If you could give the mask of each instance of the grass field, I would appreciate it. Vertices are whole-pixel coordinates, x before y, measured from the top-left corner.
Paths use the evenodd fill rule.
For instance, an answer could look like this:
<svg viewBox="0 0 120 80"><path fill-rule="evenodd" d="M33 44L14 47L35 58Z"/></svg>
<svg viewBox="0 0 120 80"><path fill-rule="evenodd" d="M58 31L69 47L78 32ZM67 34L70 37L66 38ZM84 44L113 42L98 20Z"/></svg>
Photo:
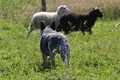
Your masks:
<svg viewBox="0 0 120 80"><path fill-rule="evenodd" d="M93 28L92 27L93 33L94 34L90 35L86 34L84 37L80 31L76 32L72 32L71 34L67 35L71 48L71 64L69 68L65 66L61 59L59 55L56 56L56 67L55 69L52 65L51 67L47 69L43 69L41 65L42 63L42 58L41 53L39 48L40 42L39 33L40 35L40 30L33 31L30 35L28 40L26 40L26 36L28 31L28 26L30 22L31 18L33 14L34 13L40 10L40 5L39 1L29 0L24 1L20 0L1 0L0 3L0 17L1 15L0 24L0 80L120 80L120 26L116 27L115 26L120 20L120 6L116 6L120 1L118 0L114 1L112 0L108 0L104 3L103 4L104 0L93 0L94 5L91 5L92 1L88 2L88 0L81 1L77 0L73 0L73 2L70 0L66 0L65 4L63 0L53 0L47 1L47 10L50 11L55 11L58 6L62 4L64 4L72 11L77 12L86 12L92 8L92 7L96 6L100 7L103 12L104 16L102 19L98 19ZM78 4L78 2L83 4L82 5ZM88 7L87 8L84 6L88 5ZM74 5L69 4L74 3ZM52 7L53 3L55 5Z"/></svg>

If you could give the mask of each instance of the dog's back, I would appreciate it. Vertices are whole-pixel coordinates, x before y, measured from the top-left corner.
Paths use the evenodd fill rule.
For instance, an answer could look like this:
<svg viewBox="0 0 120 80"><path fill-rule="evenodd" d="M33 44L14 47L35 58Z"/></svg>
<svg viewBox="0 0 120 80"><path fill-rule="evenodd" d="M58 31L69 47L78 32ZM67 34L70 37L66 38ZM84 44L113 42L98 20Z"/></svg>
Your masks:
<svg viewBox="0 0 120 80"><path fill-rule="evenodd" d="M41 39L41 47L43 50L42 49L43 53L45 53L49 56L51 51L52 53L54 49L56 49L56 53L59 53L60 49L61 51L60 47L64 45L65 47L68 43L68 39L67 41L66 35L65 37L63 34L56 32L52 32L54 33L44 34L43 35ZM45 50L46 49L48 50Z"/></svg>

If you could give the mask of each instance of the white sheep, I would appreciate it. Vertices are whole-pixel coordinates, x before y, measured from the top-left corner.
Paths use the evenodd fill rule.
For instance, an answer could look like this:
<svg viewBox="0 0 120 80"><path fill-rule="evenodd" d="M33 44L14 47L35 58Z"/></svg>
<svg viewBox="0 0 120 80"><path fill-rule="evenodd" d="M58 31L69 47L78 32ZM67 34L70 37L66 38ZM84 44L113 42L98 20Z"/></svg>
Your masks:
<svg viewBox="0 0 120 80"><path fill-rule="evenodd" d="M35 29L40 29L41 28L40 23L43 22L44 22L45 26L51 25L53 21L54 22L55 20L55 28L56 26L56 29L59 24L59 20L62 15L62 14L70 12L70 10L64 5L60 5L62 6L59 6L56 12L39 12L34 14L32 18L31 22L28 28L29 28L29 33L28 31L27 37L28 39L29 34Z"/></svg>

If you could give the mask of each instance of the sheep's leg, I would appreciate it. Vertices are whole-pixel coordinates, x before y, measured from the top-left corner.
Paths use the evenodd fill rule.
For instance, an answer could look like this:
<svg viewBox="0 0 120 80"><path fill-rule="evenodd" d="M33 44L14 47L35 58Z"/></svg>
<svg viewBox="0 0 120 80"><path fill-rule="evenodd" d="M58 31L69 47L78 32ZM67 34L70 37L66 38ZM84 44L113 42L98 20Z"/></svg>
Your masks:
<svg viewBox="0 0 120 80"><path fill-rule="evenodd" d="M82 32L84 36L85 34L84 30L83 32Z"/></svg>
<svg viewBox="0 0 120 80"><path fill-rule="evenodd" d="M68 31L73 31L73 26L74 24L72 22L68 21L68 26L69 24Z"/></svg>
<svg viewBox="0 0 120 80"><path fill-rule="evenodd" d="M92 30L90 30L89 33L90 36L92 34Z"/></svg>
<svg viewBox="0 0 120 80"><path fill-rule="evenodd" d="M64 32L66 33L64 34L68 34L68 30L67 29L69 28L65 28Z"/></svg>
<svg viewBox="0 0 120 80"><path fill-rule="evenodd" d="M86 30L82 29L81 30L83 34L84 35L85 35L85 31Z"/></svg>
<svg viewBox="0 0 120 80"><path fill-rule="evenodd" d="M30 28L30 29L27 35L27 40L30 34L34 29L35 28Z"/></svg>
<svg viewBox="0 0 120 80"><path fill-rule="evenodd" d="M63 29L63 30L65 33L66 35L68 33L67 28L67 26L61 25L64 26Z"/></svg>
<svg viewBox="0 0 120 80"><path fill-rule="evenodd" d="M69 26L67 22L66 24L61 25L63 26L63 31L64 29L65 34L68 34L69 30Z"/></svg>
<svg viewBox="0 0 120 80"><path fill-rule="evenodd" d="M92 33L92 31L90 27L87 31L87 33L88 31L90 36Z"/></svg>
<svg viewBox="0 0 120 80"><path fill-rule="evenodd" d="M73 22L71 22L70 29L71 32L74 31L75 25L74 27L75 23Z"/></svg>
<svg viewBox="0 0 120 80"><path fill-rule="evenodd" d="M78 20L75 20L74 25L75 25L74 30L74 31L78 31L80 27L80 22L82 21Z"/></svg>
<svg viewBox="0 0 120 80"><path fill-rule="evenodd" d="M57 32L62 31L62 26L59 24L56 30Z"/></svg>
<svg viewBox="0 0 120 80"><path fill-rule="evenodd" d="M85 26L83 25L81 25L80 29L82 32L84 36L85 34Z"/></svg>
<svg viewBox="0 0 120 80"><path fill-rule="evenodd" d="M77 21L76 26L75 24L75 29L73 30L78 31L80 26L80 21Z"/></svg>
<svg viewBox="0 0 120 80"><path fill-rule="evenodd" d="M92 24L90 28L88 28L87 32L88 30L90 36L92 34L92 30L90 29L94 26Z"/></svg>

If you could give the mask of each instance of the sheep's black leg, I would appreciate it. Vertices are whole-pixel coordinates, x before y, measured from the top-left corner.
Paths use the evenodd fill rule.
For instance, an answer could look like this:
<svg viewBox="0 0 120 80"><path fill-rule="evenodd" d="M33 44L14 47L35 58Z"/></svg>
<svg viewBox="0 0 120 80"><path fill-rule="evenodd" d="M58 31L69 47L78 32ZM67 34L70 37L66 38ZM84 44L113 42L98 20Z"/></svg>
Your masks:
<svg viewBox="0 0 120 80"><path fill-rule="evenodd" d="M85 33L86 32L82 31L83 35L85 35Z"/></svg>
<svg viewBox="0 0 120 80"><path fill-rule="evenodd" d="M65 34L69 34L68 33L70 29L70 27L68 23L64 24L63 26Z"/></svg>
<svg viewBox="0 0 120 80"><path fill-rule="evenodd" d="M62 26L60 25L59 24L56 30L57 32L62 31Z"/></svg>
<svg viewBox="0 0 120 80"><path fill-rule="evenodd" d="M90 29L89 31L89 35L91 35L92 34L92 30Z"/></svg>
<svg viewBox="0 0 120 80"><path fill-rule="evenodd" d="M92 26L87 29L86 28L87 33L88 31L90 36L92 33L92 29L91 31Z"/></svg>
<svg viewBox="0 0 120 80"><path fill-rule="evenodd" d="M67 28L64 30L65 34L68 34L68 32Z"/></svg>
<svg viewBox="0 0 120 80"><path fill-rule="evenodd" d="M81 25L80 28L81 32L82 30L83 35L85 35L85 31L86 29L85 25Z"/></svg>
<svg viewBox="0 0 120 80"><path fill-rule="evenodd" d="M73 30L78 31L80 26L80 21L77 21L76 26L75 24L75 29Z"/></svg>

